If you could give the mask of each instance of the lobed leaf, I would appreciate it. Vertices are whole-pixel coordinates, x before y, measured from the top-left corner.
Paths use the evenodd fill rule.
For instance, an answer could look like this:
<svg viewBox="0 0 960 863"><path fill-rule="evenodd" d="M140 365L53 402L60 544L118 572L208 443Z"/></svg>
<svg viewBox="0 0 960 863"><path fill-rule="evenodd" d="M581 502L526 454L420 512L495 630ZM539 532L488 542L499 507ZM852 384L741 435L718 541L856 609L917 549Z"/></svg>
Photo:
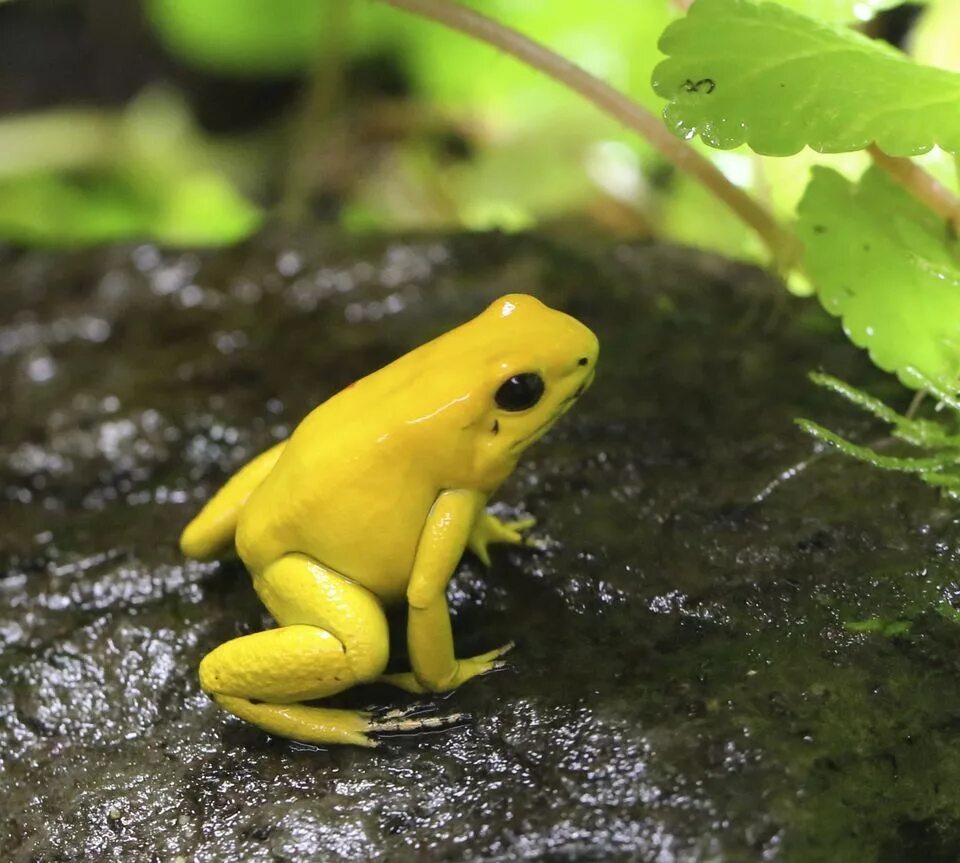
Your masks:
<svg viewBox="0 0 960 863"><path fill-rule="evenodd" d="M806 146L821 152L842 152L861 149L874 142L890 155L908 156L926 152L936 145L954 153L960 150L960 74L914 64L906 55L879 41L873 41L848 28L819 22L774 3L751 0L696 0L686 17L673 22L664 32L659 47L668 57L654 69L653 87L660 96L669 100L663 115L668 126L685 139L699 134L710 147L729 149L745 143L760 154L783 156L794 154Z"/></svg>
<svg viewBox="0 0 960 863"><path fill-rule="evenodd" d="M798 208L798 232L805 246L805 265L826 311L841 317L846 334L854 344L867 350L875 365L886 371L896 373L904 384L918 389L924 376L946 391L955 391L960 369L960 265L940 220L877 168L870 168L856 185L830 169L814 168L813 177Z"/></svg>

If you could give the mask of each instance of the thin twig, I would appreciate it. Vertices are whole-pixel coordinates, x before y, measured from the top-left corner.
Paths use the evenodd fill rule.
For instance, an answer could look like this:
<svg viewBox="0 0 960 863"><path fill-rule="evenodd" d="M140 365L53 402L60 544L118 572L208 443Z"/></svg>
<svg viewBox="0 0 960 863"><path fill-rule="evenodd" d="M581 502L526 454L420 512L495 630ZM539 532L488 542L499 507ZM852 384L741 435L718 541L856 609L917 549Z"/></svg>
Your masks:
<svg viewBox="0 0 960 863"><path fill-rule="evenodd" d="M920 407L928 394L926 390L918 390L914 395L905 414L906 418L911 420L915 419Z"/></svg>
<svg viewBox="0 0 960 863"><path fill-rule="evenodd" d="M947 222L954 236L960 235L960 199L947 188L921 167L907 158L889 156L872 143L867 149L875 164L883 170L918 200Z"/></svg>
<svg viewBox="0 0 960 863"><path fill-rule="evenodd" d="M729 180L711 162L669 131L661 120L623 94L560 55L511 28L450 0L381 0L392 6L435 21L503 51L579 93L600 109L642 136L680 170L696 178L758 234L770 251L775 262L783 269L790 269L799 259L800 247L796 238L782 227L772 214Z"/></svg>

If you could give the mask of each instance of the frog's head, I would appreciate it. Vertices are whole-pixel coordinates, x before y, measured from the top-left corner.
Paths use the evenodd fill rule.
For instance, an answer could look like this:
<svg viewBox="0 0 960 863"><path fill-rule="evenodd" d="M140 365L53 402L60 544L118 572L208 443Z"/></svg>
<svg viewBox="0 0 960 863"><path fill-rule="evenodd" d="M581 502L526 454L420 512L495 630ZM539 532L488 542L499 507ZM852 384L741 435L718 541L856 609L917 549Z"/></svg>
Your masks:
<svg viewBox="0 0 960 863"><path fill-rule="evenodd" d="M569 315L550 308L532 296L513 294L498 299L480 315L459 329L459 344L464 356L471 355L481 370L482 382L474 388L470 432L476 436L474 443L482 471L510 470L522 452L546 433L560 417L570 409L593 381L599 350L598 340L591 330Z"/></svg>

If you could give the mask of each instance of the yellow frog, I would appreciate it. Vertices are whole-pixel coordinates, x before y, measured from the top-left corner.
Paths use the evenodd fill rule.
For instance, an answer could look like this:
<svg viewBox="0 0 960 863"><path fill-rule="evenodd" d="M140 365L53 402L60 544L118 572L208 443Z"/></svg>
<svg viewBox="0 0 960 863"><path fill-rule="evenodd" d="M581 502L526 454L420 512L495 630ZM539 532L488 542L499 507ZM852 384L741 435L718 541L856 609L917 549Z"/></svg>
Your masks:
<svg viewBox="0 0 960 863"><path fill-rule="evenodd" d="M342 390L311 412L287 439L255 458L228 481L183 532L179 545L186 556L205 560L227 551L234 542L259 596L279 627L226 641L204 657L199 668L201 686L222 708L270 733L306 742L376 745L374 734L429 726L430 720L407 720L400 711L378 717L362 712L304 705L362 683L385 682L412 693L447 691L499 666L510 644L473 658L456 659L444 589L466 547L488 564L489 543L520 543L534 519L504 523L484 510L488 499L513 470L522 452L551 428L593 381L599 342L587 327L530 296L517 294L498 299L480 315ZM384 603L407 602L410 672L384 675L389 649Z"/></svg>

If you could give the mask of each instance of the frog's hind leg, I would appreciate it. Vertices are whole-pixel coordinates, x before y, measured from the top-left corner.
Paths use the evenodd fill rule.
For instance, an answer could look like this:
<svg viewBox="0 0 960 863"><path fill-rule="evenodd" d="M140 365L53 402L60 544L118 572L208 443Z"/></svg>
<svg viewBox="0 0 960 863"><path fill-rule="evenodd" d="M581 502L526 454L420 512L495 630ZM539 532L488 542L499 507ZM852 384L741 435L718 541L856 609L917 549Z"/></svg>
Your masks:
<svg viewBox="0 0 960 863"><path fill-rule="evenodd" d="M367 746L376 745L366 734L379 730L368 713L312 707L299 702L323 698L378 677L386 665L389 648L387 623L380 604L371 592L303 555L293 554L283 557L254 578L254 587L280 627L233 639L210 652L200 664L200 684L223 708L273 734L312 743L348 743Z"/></svg>
<svg viewBox="0 0 960 863"><path fill-rule="evenodd" d="M212 650L199 665L201 686L224 709L272 734L311 743L376 746L370 734L415 731L448 726L462 717L419 718L308 706L299 702L324 698L361 683L372 682L381 675L389 655L388 625L379 602L370 591L303 555L293 553L280 559L254 578L254 587L280 627L236 638Z"/></svg>

